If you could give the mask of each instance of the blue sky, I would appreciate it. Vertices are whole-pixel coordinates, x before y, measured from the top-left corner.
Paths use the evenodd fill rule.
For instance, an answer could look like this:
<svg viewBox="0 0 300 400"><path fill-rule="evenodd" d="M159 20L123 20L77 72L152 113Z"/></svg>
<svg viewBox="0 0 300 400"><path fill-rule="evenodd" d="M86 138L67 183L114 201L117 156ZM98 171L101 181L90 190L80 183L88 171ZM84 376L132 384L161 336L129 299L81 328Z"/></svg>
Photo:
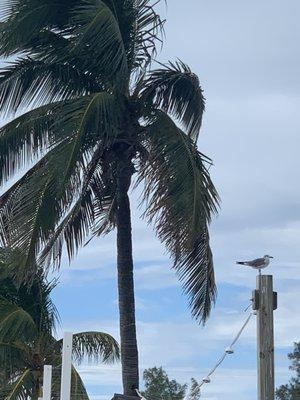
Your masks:
<svg viewBox="0 0 300 400"><path fill-rule="evenodd" d="M298 0L254 0L250 1L230 0L169 0L168 7L161 6L161 12L167 16L165 45L159 57L161 62L178 57L188 63L199 76L207 99L207 109L199 145L201 151L213 158L214 162L211 173L222 199L220 216L213 222L211 233L219 294L217 304L207 325L203 328L191 319L186 300L171 268L170 260L151 230L139 217L142 211L137 208L137 194L132 194L138 330L141 370L155 365L164 367L170 375L183 383L191 378L202 379L231 340L247 316L244 312L255 284L255 272L235 266L235 260L270 254L275 257L269 272L274 274L275 287L279 294L279 308L275 315L276 335L276 379L278 384L286 381L290 374L286 357L294 340L300 340L300 316L298 308L300 276L299 268L300 246L299 130L300 126L299 65L299 20L300 4ZM65 260L61 274L61 283L55 291L54 298L62 317L62 329L75 331L95 329L109 332L118 337L115 235L111 234L103 239L94 241L81 251L71 266ZM203 391L203 399L218 400L250 400L256 397L256 377L255 320L253 319L242 336L234 355L227 359ZM84 365L79 368L93 400L108 399L116 392L120 392L120 366Z"/></svg>

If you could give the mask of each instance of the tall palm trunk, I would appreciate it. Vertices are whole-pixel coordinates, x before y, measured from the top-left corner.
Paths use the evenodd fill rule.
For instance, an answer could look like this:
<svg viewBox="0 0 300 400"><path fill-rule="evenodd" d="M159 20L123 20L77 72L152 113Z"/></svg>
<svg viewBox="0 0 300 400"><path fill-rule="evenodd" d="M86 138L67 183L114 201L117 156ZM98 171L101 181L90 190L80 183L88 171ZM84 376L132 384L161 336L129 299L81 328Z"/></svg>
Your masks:
<svg viewBox="0 0 300 400"><path fill-rule="evenodd" d="M42 397L42 373L38 370L36 371L35 372L35 381L36 379L34 390L33 388L32 398L30 399L34 400L37 400Z"/></svg>
<svg viewBox="0 0 300 400"><path fill-rule="evenodd" d="M128 193L132 174L132 167L131 162L124 166L124 162L120 161L117 173L117 247L118 255L117 259L118 275L119 306L120 320L121 355L123 387L124 395L136 396L135 389L139 387L138 353L136 333L135 308L133 268L132 243L132 235L130 205Z"/></svg>

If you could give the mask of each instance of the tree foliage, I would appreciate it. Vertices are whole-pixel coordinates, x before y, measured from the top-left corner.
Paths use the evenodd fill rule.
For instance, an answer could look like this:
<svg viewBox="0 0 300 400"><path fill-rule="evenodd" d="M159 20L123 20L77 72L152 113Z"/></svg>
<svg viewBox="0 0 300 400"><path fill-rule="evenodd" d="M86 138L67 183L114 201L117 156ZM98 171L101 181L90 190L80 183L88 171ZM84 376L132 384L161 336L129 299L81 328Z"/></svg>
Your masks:
<svg viewBox="0 0 300 400"><path fill-rule="evenodd" d="M165 370L161 367L155 367L144 370L143 375L145 390L141 393L146 400L183 400L185 397L189 400L199 400L201 395L199 383L196 379L192 378L188 390L188 385L179 383L174 379L171 380Z"/></svg>
<svg viewBox="0 0 300 400"><path fill-rule="evenodd" d="M189 391L187 398L189 400L199 400L201 396L201 391L199 382L194 378L191 378L190 390Z"/></svg>
<svg viewBox="0 0 300 400"><path fill-rule="evenodd" d="M279 387L276 392L276 399L281 400L300 400L300 342L294 344L294 348L293 352L288 355L289 360L293 363L291 364L290 369L296 374L291 379L288 384Z"/></svg>
<svg viewBox="0 0 300 400"><path fill-rule="evenodd" d="M216 294L212 255L209 244L208 226L218 206L218 196L206 167L211 163L197 148L197 140L206 103L198 78L183 61L170 62L154 67L154 61L163 37L163 23L150 0L5 0L0 7L3 20L0 26L0 55L14 58L0 72L0 112L14 119L0 128L0 183L6 182L26 167L31 167L0 199L0 234L3 244L22 251L23 257L20 261L17 276L19 280L30 280L36 272L35 258L46 267L52 265L59 266L62 253L65 246L71 259L80 246L93 237L109 232L116 225L116 170L121 166L143 186L145 217L149 223L153 222L158 237L165 245L174 261L174 267L189 299L193 314L200 322L207 319Z"/></svg>
<svg viewBox="0 0 300 400"><path fill-rule="evenodd" d="M144 397L148 400L183 400L185 396L187 388L187 385L182 385L178 383L175 379L170 380L166 372L162 367L154 367L145 370L143 374L145 389L142 393Z"/></svg>
<svg viewBox="0 0 300 400"><path fill-rule="evenodd" d="M50 297L55 284L45 282L41 269L30 286L24 284L18 285L13 277L7 263L9 258L14 257L14 252L1 249L0 256L0 376L1 383L0 392L0 400L23 400L29 398L35 400L40 396L42 374L44 365L53 365L53 400L59 399L61 364L62 340L57 340L54 335L56 326L59 319L57 311ZM80 364L84 359L92 361L113 362L119 358L119 351L118 344L110 335L100 332L82 332L74 335L73 343L74 351L73 357L74 363ZM72 400L88 400L88 396L82 381L75 368L73 366L72 379Z"/></svg>

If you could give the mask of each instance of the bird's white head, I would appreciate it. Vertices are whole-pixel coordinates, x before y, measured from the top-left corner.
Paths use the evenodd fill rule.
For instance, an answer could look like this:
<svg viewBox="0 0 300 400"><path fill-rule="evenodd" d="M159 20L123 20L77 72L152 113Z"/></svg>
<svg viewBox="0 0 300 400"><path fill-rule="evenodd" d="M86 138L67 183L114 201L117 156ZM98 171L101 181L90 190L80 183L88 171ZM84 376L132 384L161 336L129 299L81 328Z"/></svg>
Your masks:
<svg viewBox="0 0 300 400"><path fill-rule="evenodd" d="M269 255L265 255L264 258L266 259L270 259L275 257Z"/></svg>

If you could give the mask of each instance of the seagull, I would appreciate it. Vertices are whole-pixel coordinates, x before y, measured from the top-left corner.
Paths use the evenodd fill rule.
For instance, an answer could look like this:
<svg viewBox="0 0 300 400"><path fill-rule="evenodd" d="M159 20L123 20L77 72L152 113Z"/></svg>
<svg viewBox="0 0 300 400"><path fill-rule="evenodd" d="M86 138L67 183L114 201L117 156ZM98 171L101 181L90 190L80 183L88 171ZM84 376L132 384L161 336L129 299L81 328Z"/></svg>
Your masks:
<svg viewBox="0 0 300 400"><path fill-rule="evenodd" d="M266 268L269 264L270 263L270 259L273 258L273 257L269 255L265 255L264 257L252 260L253 261L240 261L236 262L237 264L249 266L253 268L253 269L257 269L259 270L259 274L261 274L261 269L262 269Z"/></svg>

